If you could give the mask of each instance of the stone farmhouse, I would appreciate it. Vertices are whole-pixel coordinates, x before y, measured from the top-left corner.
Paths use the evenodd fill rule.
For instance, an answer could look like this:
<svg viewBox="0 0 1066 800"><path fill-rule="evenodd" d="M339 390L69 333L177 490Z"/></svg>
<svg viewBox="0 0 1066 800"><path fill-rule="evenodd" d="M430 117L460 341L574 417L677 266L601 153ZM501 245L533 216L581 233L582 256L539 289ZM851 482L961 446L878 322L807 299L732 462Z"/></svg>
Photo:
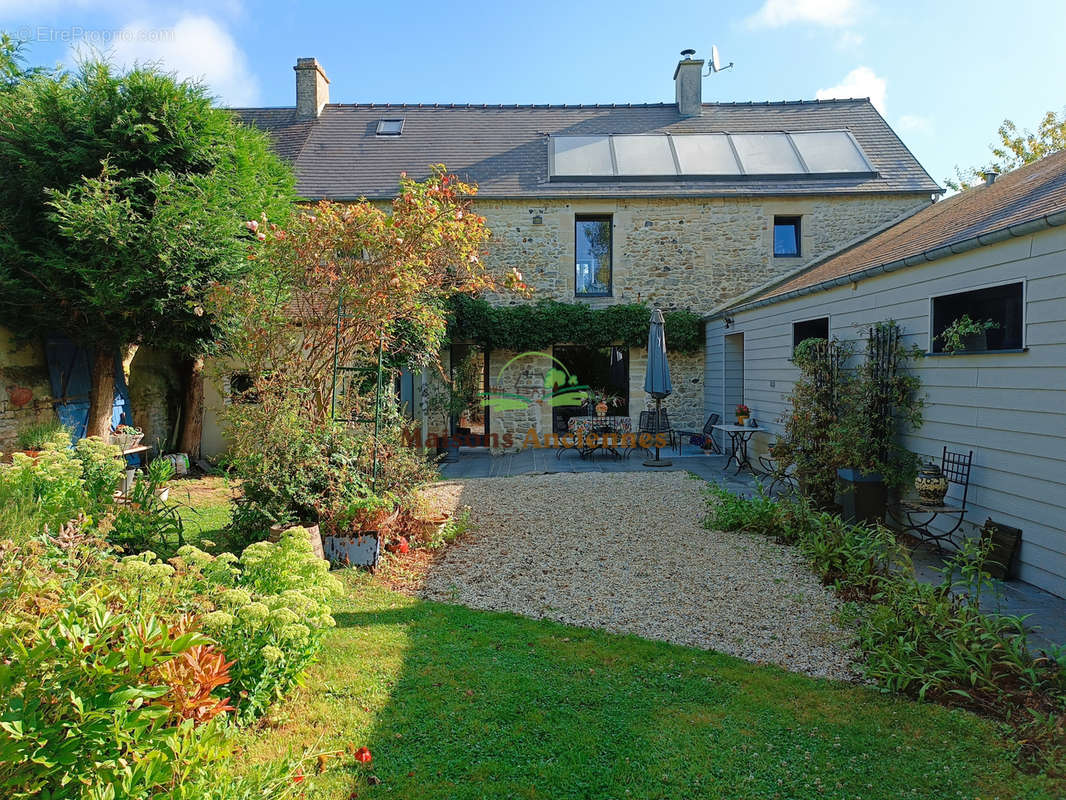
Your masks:
<svg viewBox="0 0 1066 800"><path fill-rule="evenodd" d="M941 190L867 99L744 103L703 102L704 62L686 51L673 72L675 102L643 104L561 105L380 104L330 102L331 87L323 66L310 57L296 63L296 102L294 107L235 109L244 120L269 132L279 153L295 164L300 194L307 199L389 201L401 172L421 178L435 162L480 187L475 206L494 234L488 257L492 268L520 270L539 298L596 307L634 303L706 314L726 302L927 207ZM531 396L528 408L464 416L451 424L488 436L494 445L504 433L565 431L566 419L577 411L540 402L546 374L558 365L612 397L611 413L635 416L649 402L643 391L645 350L621 345L595 348L562 337L548 353L523 356L455 342L443 361L471 373L483 387ZM699 429L706 415L704 352L671 355L675 391L667 406L675 425ZM205 427L204 452L221 450L225 443L209 412ZM407 378L405 396L417 396L420 387ZM208 404L225 402L226 386ZM498 296L492 302L516 303L515 297Z"/></svg>

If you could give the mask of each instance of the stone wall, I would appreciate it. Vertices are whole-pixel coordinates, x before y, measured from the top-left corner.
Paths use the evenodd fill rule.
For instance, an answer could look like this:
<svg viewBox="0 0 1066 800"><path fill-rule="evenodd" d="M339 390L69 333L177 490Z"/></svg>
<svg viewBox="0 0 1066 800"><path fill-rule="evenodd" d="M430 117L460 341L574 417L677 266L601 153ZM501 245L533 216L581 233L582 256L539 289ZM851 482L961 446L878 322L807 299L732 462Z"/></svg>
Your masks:
<svg viewBox="0 0 1066 800"><path fill-rule="evenodd" d="M9 452L16 449L19 432L35 424L55 420L50 382L42 345L38 342L18 343L7 329L0 328L0 452Z"/></svg>
<svg viewBox="0 0 1066 800"><path fill-rule="evenodd" d="M56 416L43 344L39 341L19 343L7 329L0 327L0 453L15 449L19 432L36 423L55 420ZM131 363L129 386L133 422L145 432L144 444L155 446L166 442L173 431L181 401L177 370L170 355L148 348L140 348Z"/></svg>
<svg viewBox="0 0 1066 800"><path fill-rule="evenodd" d="M594 306L637 302L654 303L663 308L688 308L704 314L723 302L791 271L888 223L912 209L929 204L926 197L911 195L856 196L787 199L769 198L643 199L533 203L507 200L478 200L477 211L485 216L492 235L485 262L497 272L514 267L520 270L539 298L586 302ZM612 214L613 218L613 297L604 298L574 298L574 218L576 214ZM773 218L777 215L801 216L801 258L772 257ZM516 302L505 293L494 298L500 302Z"/></svg>
<svg viewBox="0 0 1066 800"><path fill-rule="evenodd" d="M129 386L131 409L136 426L141 428L145 435L142 443L156 448L155 454L169 451L168 443L174 438L174 430L179 420L181 400L181 389L180 378L174 358L167 353L147 348L140 348L132 361L130 369Z"/></svg>
<svg viewBox="0 0 1066 800"><path fill-rule="evenodd" d="M686 309L705 314L723 302L789 273L929 202L922 195L781 198L592 200L538 202L478 200L477 211L485 216L492 233L486 264L497 273L516 267L535 291L533 299L548 298L566 302L585 302L596 307L620 303L650 303L665 309ZM612 214L613 297L578 299L574 294L574 219L576 214ZM705 419L703 352L669 355L674 392L664 403L675 427L699 431ZM510 366L502 376L498 371L515 353L490 353L491 382L512 393L524 388L537 396L551 362L530 357ZM501 437L511 432L517 448L531 426L542 436L552 430L551 408L536 400L526 408L493 413L489 429ZM773 218L777 215L801 217L801 258L777 258L772 255ZM635 420L651 400L643 391L646 350L630 350L630 414ZM489 300L511 304L523 301L502 293Z"/></svg>

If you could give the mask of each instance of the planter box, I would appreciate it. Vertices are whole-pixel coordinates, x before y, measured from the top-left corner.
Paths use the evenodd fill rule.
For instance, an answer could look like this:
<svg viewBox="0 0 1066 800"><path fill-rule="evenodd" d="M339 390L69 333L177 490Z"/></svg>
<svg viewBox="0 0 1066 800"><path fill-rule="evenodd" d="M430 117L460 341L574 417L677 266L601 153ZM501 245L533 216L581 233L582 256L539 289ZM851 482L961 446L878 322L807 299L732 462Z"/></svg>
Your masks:
<svg viewBox="0 0 1066 800"><path fill-rule="evenodd" d="M1021 529L1016 528L997 523L988 518L982 528L981 533L982 538L986 540L991 539L992 543L985 565L985 569L994 579L1007 580L1013 579L1017 552L1021 541L1022 533Z"/></svg>
<svg viewBox="0 0 1066 800"><path fill-rule="evenodd" d="M381 552L381 536L376 532L368 532L363 534L338 536L327 535L323 540L326 557L334 567L342 567L359 566L373 568L377 565Z"/></svg>
<svg viewBox="0 0 1066 800"><path fill-rule="evenodd" d="M326 557L323 546L323 538L321 535L319 526L316 522L315 524L294 525L288 524L279 524L271 526L270 530L269 541L274 542L279 541L283 532L296 527L301 527L307 530L309 539L312 545L313 552L318 558L325 559Z"/></svg>
<svg viewBox="0 0 1066 800"><path fill-rule="evenodd" d="M886 491L881 475L877 473L865 473L852 469L837 469L838 499L842 510L841 515L844 520L851 523L870 524L883 521L886 511Z"/></svg>
<svg viewBox="0 0 1066 800"><path fill-rule="evenodd" d="M118 446L124 452L138 446L144 437L144 433L134 434L127 434L111 433L111 444Z"/></svg>

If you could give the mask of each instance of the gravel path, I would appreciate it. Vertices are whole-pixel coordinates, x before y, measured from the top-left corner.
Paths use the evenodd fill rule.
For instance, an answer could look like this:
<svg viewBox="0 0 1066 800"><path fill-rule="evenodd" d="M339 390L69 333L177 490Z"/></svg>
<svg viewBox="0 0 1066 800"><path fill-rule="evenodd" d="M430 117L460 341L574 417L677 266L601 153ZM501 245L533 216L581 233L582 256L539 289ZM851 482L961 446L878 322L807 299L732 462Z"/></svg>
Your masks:
<svg viewBox="0 0 1066 800"><path fill-rule="evenodd" d="M430 599L602 629L724 652L755 662L772 662L790 670L820 677L857 680L852 665L855 654L847 649L848 634L831 621L838 603L809 571L795 550L759 536L708 531L700 523L705 514L704 483L678 471L654 473L607 473L550 474L440 482L425 490L446 509L471 506L473 527L427 574L421 595Z"/></svg>

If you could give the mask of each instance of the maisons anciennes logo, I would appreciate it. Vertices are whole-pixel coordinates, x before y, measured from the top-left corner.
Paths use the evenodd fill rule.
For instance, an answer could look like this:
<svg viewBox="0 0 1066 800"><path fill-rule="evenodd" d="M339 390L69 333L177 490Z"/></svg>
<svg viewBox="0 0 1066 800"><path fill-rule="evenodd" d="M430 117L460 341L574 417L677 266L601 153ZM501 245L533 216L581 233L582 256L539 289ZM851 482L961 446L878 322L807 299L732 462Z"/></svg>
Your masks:
<svg viewBox="0 0 1066 800"><path fill-rule="evenodd" d="M590 393L589 385L581 383L557 357L541 351L526 351L511 358L499 370L489 390L475 395L474 402L496 412L522 412L535 407L572 407L586 404ZM582 430L575 432L539 434L534 424L521 437L521 448L545 448L576 447L583 450L599 447L647 448L667 446L667 435L611 430ZM409 444L441 448L452 446L487 446L511 449L516 445L516 436L513 432L481 434L428 433L422 442L421 429L404 435ZM547 361L551 364L537 384L535 367L517 368L523 360ZM511 387L505 387L505 376L515 374Z"/></svg>

